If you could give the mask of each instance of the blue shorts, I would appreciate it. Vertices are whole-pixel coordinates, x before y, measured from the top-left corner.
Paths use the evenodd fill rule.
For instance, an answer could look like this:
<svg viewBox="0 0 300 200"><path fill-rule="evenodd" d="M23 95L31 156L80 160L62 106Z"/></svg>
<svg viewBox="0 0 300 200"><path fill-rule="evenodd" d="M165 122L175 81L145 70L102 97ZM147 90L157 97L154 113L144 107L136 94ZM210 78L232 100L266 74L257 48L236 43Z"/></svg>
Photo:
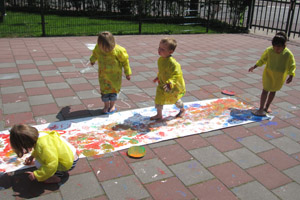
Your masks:
<svg viewBox="0 0 300 200"><path fill-rule="evenodd" d="M101 98L103 102L114 101L118 100L117 99L117 93L110 93L106 94L101 94Z"/></svg>

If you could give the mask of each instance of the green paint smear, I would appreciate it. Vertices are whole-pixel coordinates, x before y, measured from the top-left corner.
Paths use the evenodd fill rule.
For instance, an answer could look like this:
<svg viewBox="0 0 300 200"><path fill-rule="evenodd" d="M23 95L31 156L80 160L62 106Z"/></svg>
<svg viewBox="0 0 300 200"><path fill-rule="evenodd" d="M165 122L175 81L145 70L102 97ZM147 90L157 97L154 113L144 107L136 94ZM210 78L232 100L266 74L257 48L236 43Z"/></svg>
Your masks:
<svg viewBox="0 0 300 200"><path fill-rule="evenodd" d="M83 150L82 154L87 157L94 156L98 154L98 152L94 150Z"/></svg>
<svg viewBox="0 0 300 200"><path fill-rule="evenodd" d="M131 139L129 142L129 143L134 144L138 144L139 142L139 141L135 139Z"/></svg>
<svg viewBox="0 0 300 200"><path fill-rule="evenodd" d="M114 150L114 147L110 144L102 144L101 147L102 150L106 153L110 152Z"/></svg>

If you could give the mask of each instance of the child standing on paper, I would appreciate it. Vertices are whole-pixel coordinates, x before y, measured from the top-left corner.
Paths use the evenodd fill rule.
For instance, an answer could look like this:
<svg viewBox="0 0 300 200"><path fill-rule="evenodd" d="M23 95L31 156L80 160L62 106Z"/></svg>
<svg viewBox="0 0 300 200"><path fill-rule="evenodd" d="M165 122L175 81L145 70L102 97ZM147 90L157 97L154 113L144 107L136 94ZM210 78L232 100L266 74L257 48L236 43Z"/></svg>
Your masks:
<svg viewBox="0 0 300 200"><path fill-rule="evenodd" d="M253 110L252 113L258 116L264 116L271 111L269 108L275 96L276 91L280 91L285 81L288 85L292 81L294 76L295 76L296 64L293 53L286 47L286 43L287 39L285 32L278 32L272 40L272 46L268 47L264 52L261 57L256 63L253 67L249 68L249 72L253 72L254 69L263 65L266 64L263 74L262 81L263 79L263 88L260 100L260 106L258 110Z"/></svg>
<svg viewBox="0 0 300 200"><path fill-rule="evenodd" d="M158 85L156 91L155 103L155 107L157 110L157 114L149 119L154 120L159 120L163 118L162 113L163 105L168 104L175 104L180 110L176 117L181 117L184 115L185 111L184 105L181 99L185 93L185 84L182 73L181 66L172 56L172 54L175 50L177 46L176 40L171 38L165 38L160 41L158 52L160 56L158 60L158 72L157 77L152 82L158 82Z"/></svg>
<svg viewBox="0 0 300 200"><path fill-rule="evenodd" d="M10 144L13 150L17 155L18 157L22 157L24 154L28 153L32 150L31 156L27 157L24 164L27 165L32 165L35 158L35 164L38 169L32 172L30 171L26 172L29 176L30 181L36 180L40 182L49 183L58 183L61 181L61 177L67 172L73 169L79 159L77 155L76 150L72 145L62 138L60 136L56 131L52 131L40 132L35 128L31 126L24 124L19 124L13 126L10 131Z"/></svg>
<svg viewBox="0 0 300 200"><path fill-rule="evenodd" d="M124 72L127 80L130 80L131 70L129 63L128 55L126 49L116 44L114 37L110 32L107 31L99 33L97 43L90 58L91 65L95 65L95 61L98 61L98 74L101 94L101 98L104 103L103 114L112 113L116 111L115 104L117 99L117 95L120 91L122 80L122 68L124 68Z"/></svg>

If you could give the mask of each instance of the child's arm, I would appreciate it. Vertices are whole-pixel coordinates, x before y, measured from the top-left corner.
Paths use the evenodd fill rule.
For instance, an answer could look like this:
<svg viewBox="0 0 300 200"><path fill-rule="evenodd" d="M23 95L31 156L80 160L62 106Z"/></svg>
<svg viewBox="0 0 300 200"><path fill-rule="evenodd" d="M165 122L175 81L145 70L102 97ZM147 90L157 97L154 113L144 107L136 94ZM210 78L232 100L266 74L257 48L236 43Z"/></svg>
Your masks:
<svg viewBox="0 0 300 200"><path fill-rule="evenodd" d="M90 62L92 66L93 66L98 58L99 54L99 48L97 43L94 49L90 58Z"/></svg>
<svg viewBox="0 0 300 200"><path fill-rule="evenodd" d="M256 67L257 69L257 65L253 65L255 66L249 68L248 72L253 72Z"/></svg>
<svg viewBox="0 0 300 200"><path fill-rule="evenodd" d="M31 154L31 156L27 157L25 160L24 164L27 165L32 165L33 163L34 158Z"/></svg>
<svg viewBox="0 0 300 200"><path fill-rule="evenodd" d="M132 73L129 62L129 56L125 48L124 48L120 46L118 46L119 50L118 48L117 58L118 60L121 64L124 69L124 72L126 76L127 81L128 80L130 80L130 76Z"/></svg>
<svg viewBox="0 0 300 200"><path fill-rule="evenodd" d="M287 84L291 83L293 79L293 76L291 75L289 75L288 79L286 81Z"/></svg>

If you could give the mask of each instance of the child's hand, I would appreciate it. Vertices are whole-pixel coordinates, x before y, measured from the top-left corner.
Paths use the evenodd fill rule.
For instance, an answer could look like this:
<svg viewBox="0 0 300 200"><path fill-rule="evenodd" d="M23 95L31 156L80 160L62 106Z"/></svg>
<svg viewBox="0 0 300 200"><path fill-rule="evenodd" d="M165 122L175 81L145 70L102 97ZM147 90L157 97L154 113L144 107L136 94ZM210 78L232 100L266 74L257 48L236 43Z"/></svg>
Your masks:
<svg viewBox="0 0 300 200"><path fill-rule="evenodd" d="M153 81L154 83L159 82L159 80L157 76Z"/></svg>
<svg viewBox="0 0 300 200"><path fill-rule="evenodd" d="M34 157L32 156L30 156L26 158L24 164L27 165L32 165L33 163L33 161Z"/></svg>
<svg viewBox="0 0 300 200"><path fill-rule="evenodd" d="M33 172L29 171L28 171L24 173L28 174L28 178L32 181L36 179Z"/></svg>
<svg viewBox="0 0 300 200"><path fill-rule="evenodd" d="M168 83L164 85L163 88L165 92L169 92L171 89L171 87L169 83Z"/></svg>
<svg viewBox="0 0 300 200"><path fill-rule="evenodd" d="M293 76L291 74L286 81L286 82L288 85L291 81L292 83Z"/></svg>
<svg viewBox="0 0 300 200"><path fill-rule="evenodd" d="M253 71L257 66L255 64L254 66L249 68L248 72L253 72Z"/></svg>
<svg viewBox="0 0 300 200"><path fill-rule="evenodd" d="M126 79L129 80L131 79L131 76L130 75L126 75Z"/></svg>

